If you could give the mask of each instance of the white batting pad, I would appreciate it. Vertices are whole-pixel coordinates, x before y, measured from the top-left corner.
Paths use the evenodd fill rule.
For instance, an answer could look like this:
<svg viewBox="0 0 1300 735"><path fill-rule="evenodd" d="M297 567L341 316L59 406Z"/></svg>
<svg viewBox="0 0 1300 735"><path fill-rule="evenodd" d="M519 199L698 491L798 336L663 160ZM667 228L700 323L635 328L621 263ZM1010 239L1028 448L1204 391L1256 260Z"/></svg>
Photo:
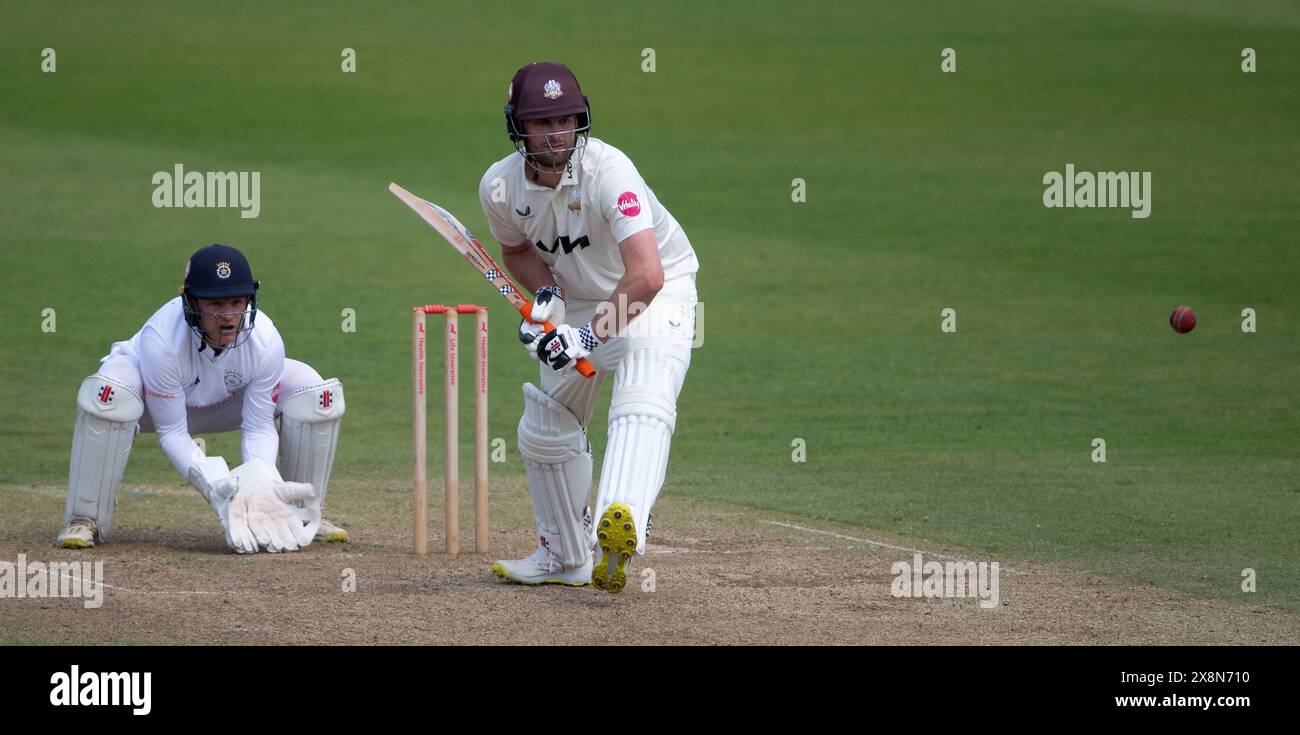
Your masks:
<svg viewBox="0 0 1300 735"><path fill-rule="evenodd" d="M532 498L538 534L567 568L586 564L591 558L591 549L583 525L582 516L591 486L593 463L585 432L574 415L562 404L530 383L523 386L525 409L518 428L518 446L524 462Z"/></svg>
<svg viewBox="0 0 1300 735"><path fill-rule="evenodd" d="M608 423L608 445L605 452L596 504L596 517L600 517L611 504L621 501L632 510L637 534L637 553L644 553L647 520L665 479L671 438L675 426L677 394L683 378L684 366L680 360L656 349L641 349L632 352L621 361L616 370Z"/></svg>
<svg viewBox="0 0 1300 735"><path fill-rule="evenodd" d="M73 438L64 521L65 526L76 516L86 516L95 520L100 538L107 538L116 501L116 493L127 463L144 405L140 396L123 382L107 376L97 374L87 377L82 383L77 396L78 409Z"/></svg>
<svg viewBox="0 0 1300 735"><path fill-rule="evenodd" d="M279 451L280 469L285 481L311 483L319 505L323 506L338 440L340 420L345 411L343 388L339 380L332 379L299 389L281 402Z"/></svg>

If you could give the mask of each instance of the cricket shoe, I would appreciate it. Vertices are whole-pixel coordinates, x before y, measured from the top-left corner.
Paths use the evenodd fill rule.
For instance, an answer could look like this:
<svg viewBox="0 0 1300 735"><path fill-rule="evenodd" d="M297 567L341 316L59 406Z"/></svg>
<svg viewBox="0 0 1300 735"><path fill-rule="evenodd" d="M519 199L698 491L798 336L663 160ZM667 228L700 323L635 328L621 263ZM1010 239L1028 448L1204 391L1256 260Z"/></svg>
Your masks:
<svg viewBox="0 0 1300 735"><path fill-rule="evenodd" d="M627 505L615 502L603 514L597 526L597 552L600 560L593 570L592 585L611 594L620 592L626 584L628 570L632 556L636 553L637 535L631 510Z"/></svg>
<svg viewBox="0 0 1300 735"><path fill-rule="evenodd" d="M57 536L57 542L60 547L70 549L90 548L94 546L97 533L97 524L93 519L83 516L76 516L71 519L70 524Z"/></svg>
<svg viewBox="0 0 1300 735"><path fill-rule="evenodd" d="M521 584L532 585L553 584L577 587L586 586L591 583L592 569L592 562L590 558L581 566L566 569L557 555L545 546L539 546L535 552L526 558L518 560L500 560L494 563L491 568L493 573L509 581Z"/></svg>
<svg viewBox="0 0 1300 735"><path fill-rule="evenodd" d="M333 542L348 542L349 539L348 532L344 529L323 518L322 518L318 529L314 537L314 541L326 543Z"/></svg>

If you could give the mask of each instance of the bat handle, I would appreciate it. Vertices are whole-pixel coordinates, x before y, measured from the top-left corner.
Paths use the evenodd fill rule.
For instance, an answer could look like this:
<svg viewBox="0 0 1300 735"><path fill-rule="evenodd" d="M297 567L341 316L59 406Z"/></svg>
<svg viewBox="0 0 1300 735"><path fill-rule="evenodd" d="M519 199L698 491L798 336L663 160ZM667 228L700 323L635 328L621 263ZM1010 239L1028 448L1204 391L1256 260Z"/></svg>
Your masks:
<svg viewBox="0 0 1300 735"><path fill-rule="evenodd" d="M579 359L575 365L575 369L585 378L591 379L595 374L595 368L589 360L585 357ZM532 303L525 298L523 303L519 308L519 312L524 319L534 323L530 317ZM548 332L555 329L555 325L548 321L541 324L542 328Z"/></svg>
<svg viewBox="0 0 1300 735"><path fill-rule="evenodd" d="M595 375L595 371L594 367L588 359L584 357L579 359L576 363L576 370L584 377L590 379ZM555 329L555 325L548 321L542 323L542 328L548 332Z"/></svg>

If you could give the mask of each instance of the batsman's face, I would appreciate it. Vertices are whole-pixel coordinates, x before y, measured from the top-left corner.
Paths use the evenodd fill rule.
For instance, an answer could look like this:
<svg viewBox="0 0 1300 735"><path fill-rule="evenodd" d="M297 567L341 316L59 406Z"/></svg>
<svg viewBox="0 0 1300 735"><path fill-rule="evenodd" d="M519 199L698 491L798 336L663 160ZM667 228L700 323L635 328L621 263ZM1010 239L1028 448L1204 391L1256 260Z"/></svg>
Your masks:
<svg viewBox="0 0 1300 735"><path fill-rule="evenodd" d="M222 299L195 299L196 307L201 314L201 322L207 341L215 347L226 347L234 343L238 335L238 329L242 324L250 298L242 296Z"/></svg>
<svg viewBox="0 0 1300 735"><path fill-rule="evenodd" d="M571 114L563 116L534 120L522 121L526 148L538 165L557 171L564 167L572 153L576 140L577 118Z"/></svg>

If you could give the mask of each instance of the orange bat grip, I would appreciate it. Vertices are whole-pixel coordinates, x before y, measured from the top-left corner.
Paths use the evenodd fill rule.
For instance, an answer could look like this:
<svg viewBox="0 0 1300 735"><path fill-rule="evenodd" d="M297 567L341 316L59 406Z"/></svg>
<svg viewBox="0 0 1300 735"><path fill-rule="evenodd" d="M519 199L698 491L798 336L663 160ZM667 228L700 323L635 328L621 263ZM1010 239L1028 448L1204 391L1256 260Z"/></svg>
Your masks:
<svg viewBox="0 0 1300 735"><path fill-rule="evenodd" d="M588 359L584 357L579 359L576 363L576 370L586 378L592 378L595 373L594 367ZM530 314L533 303L524 298L522 305L518 309L522 317L531 322ZM544 330L551 331L556 327L548 321L541 324Z"/></svg>

